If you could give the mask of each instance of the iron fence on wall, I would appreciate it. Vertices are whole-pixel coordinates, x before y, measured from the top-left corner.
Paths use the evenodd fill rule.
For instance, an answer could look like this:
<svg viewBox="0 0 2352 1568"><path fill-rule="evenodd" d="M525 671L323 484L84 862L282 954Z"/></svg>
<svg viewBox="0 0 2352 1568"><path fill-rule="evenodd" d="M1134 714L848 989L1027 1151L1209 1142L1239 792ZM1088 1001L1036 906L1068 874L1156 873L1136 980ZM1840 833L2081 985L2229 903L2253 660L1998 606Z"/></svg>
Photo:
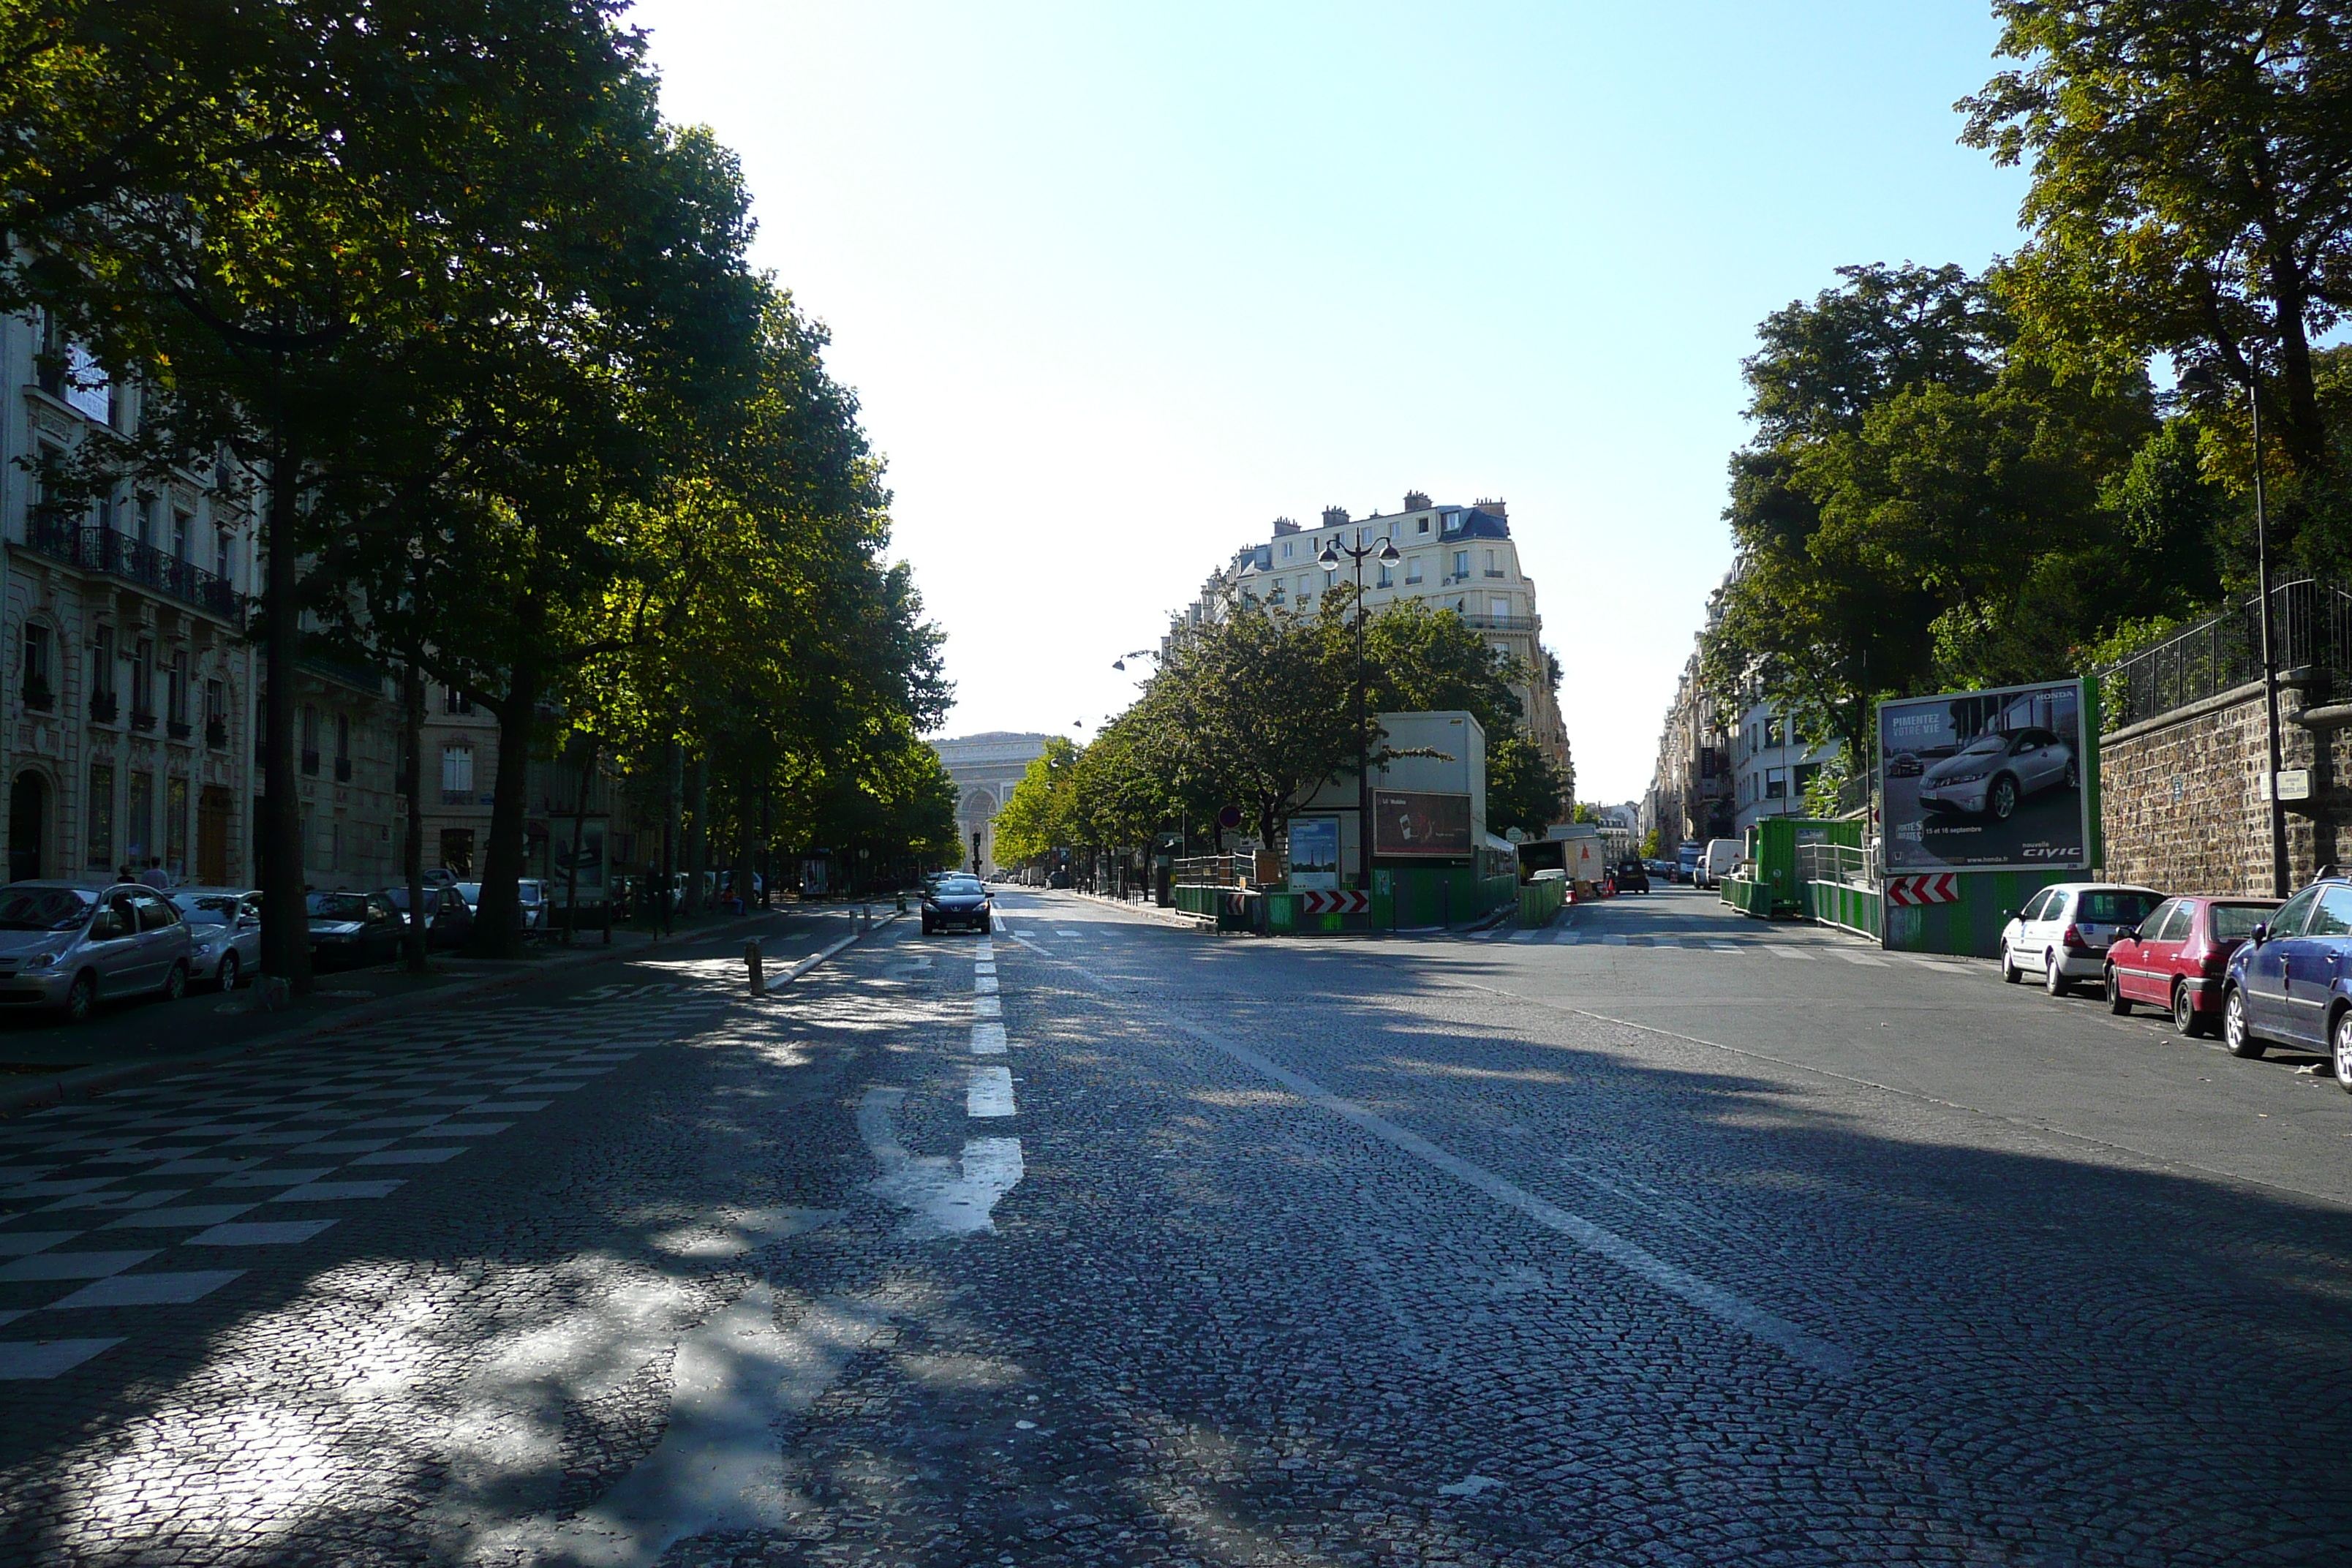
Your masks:
<svg viewBox="0 0 2352 1568"><path fill-rule="evenodd" d="M2101 672L2104 730L2114 730L2260 680L2263 673L2260 595L2250 596ZM2306 579L2273 586L2271 599L2274 662L2282 675L2321 675L2340 681L2352 678L2352 594L2335 584Z"/></svg>

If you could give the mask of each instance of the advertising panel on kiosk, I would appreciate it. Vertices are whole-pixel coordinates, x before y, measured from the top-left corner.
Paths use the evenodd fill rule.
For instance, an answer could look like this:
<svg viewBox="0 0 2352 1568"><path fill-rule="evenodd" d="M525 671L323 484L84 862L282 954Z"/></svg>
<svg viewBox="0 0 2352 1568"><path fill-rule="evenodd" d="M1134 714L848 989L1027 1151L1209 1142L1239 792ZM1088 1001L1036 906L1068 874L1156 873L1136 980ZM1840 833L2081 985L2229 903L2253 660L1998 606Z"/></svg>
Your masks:
<svg viewBox="0 0 2352 1568"><path fill-rule="evenodd" d="M2073 680L1883 702L1876 712L1885 875L1940 870L2034 870L2085 868L2091 864L2095 840L2089 815L2092 738L2085 734L2084 682Z"/></svg>
<svg viewBox="0 0 2352 1568"><path fill-rule="evenodd" d="M1471 800L1467 794L1377 789L1373 792L1374 854L1381 858L1469 859L1475 852Z"/></svg>

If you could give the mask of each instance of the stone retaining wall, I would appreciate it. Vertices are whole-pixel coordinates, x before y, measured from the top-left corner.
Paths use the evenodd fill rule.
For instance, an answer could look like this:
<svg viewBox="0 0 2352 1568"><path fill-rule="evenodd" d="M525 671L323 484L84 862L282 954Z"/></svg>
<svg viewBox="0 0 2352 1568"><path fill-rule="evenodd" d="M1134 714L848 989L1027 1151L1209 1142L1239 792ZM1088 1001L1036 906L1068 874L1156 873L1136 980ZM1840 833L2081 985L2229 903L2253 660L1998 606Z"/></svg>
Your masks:
<svg viewBox="0 0 2352 1568"><path fill-rule="evenodd" d="M2106 878L2172 891L2267 896L2271 893L2269 811L2259 792L2267 750L2263 689L2257 683L2126 727L2101 742L2100 771ZM2352 820L2352 800L2336 781L2352 777L2352 731L2312 731L2293 719L2308 702L2305 690L2281 688L2282 767L2313 771L2313 799L2288 804L2287 825L2291 885L2301 886L2323 865L2342 863L2352 838L2339 851L2339 824Z"/></svg>

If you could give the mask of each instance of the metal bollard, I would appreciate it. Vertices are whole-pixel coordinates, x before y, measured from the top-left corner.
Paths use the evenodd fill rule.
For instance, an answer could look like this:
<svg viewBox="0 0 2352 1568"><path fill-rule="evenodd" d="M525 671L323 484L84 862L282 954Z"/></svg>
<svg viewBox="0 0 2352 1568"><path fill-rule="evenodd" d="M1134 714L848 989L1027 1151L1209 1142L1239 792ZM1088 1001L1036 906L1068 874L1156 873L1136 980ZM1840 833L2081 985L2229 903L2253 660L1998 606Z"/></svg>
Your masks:
<svg viewBox="0 0 2352 1568"><path fill-rule="evenodd" d="M748 971L750 994L756 998L767 994L764 980L762 954L760 941L755 938L745 943L744 956Z"/></svg>

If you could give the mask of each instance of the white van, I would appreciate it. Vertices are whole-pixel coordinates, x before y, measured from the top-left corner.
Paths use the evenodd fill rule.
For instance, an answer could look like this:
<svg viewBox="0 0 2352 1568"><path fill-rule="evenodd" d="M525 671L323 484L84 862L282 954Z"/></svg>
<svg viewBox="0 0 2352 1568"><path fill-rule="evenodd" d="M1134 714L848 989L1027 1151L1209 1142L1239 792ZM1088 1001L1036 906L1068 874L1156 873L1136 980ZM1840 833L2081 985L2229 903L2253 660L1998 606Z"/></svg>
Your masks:
<svg viewBox="0 0 2352 1568"><path fill-rule="evenodd" d="M1717 887L1725 878L1732 873L1745 858L1745 840L1737 838L1717 838L1707 841L1698 869L1699 884L1704 887Z"/></svg>

